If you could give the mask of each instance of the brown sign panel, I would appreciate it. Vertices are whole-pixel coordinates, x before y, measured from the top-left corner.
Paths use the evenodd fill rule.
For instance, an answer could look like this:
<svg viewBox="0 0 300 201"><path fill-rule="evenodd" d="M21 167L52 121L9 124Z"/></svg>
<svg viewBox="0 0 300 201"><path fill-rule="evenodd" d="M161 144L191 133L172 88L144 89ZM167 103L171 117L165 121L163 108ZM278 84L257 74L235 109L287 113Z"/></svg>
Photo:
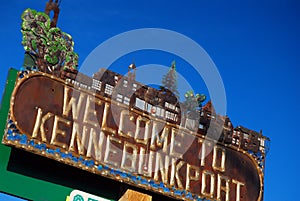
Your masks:
<svg viewBox="0 0 300 201"><path fill-rule="evenodd" d="M171 122L165 121L131 106L139 100L135 100L134 96L126 103L103 96L86 89L76 88L72 83L36 71L18 80L11 101L10 114L3 143L23 149L94 173L139 187L158 192L176 199L193 200L248 201L261 201L263 189L263 173L256 160L247 152L229 145L225 146Z"/></svg>

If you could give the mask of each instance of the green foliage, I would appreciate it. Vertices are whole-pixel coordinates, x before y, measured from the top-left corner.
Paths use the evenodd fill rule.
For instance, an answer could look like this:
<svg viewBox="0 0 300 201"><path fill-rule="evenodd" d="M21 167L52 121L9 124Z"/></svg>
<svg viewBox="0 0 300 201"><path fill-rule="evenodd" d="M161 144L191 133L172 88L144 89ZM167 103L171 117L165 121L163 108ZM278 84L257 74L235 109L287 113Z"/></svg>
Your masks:
<svg viewBox="0 0 300 201"><path fill-rule="evenodd" d="M26 9L21 16L22 20L22 29L21 31L23 36L22 40L22 44L25 50L31 54L36 58L35 62L38 68L43 71L48 72L59 71L65 69L76 70L78 63L78 56L73 50L74 43L71 36L69 34L62 32L59 28L55 27L50 27L51 22L49 16L42 12L38 12L34 10L30 9Z"/></svg>
<svg viewBox="0 0 300 201"><path fill-rule="evenodd" d="M184 103L185 106L187 111L194 111L198 108L200 108L202 107L202 103L206 100L206 96L203 94L193 94L195 93L191 90L190 90L185 93L185 97L186 99Z"/></svg>

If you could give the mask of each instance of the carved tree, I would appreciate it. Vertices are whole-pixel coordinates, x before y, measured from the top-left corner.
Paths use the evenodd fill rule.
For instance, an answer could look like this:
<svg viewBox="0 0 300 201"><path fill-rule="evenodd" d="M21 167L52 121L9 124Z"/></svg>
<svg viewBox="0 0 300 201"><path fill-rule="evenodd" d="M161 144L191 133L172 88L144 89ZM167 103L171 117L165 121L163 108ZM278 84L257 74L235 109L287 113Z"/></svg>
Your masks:
<svg viewBox="0 0 300 201"><path fill-rule="evenodd" d="M164 76L162 80L162 86L159 88L163 91L168 91L165 89L167 89L177 96L178 97L179 97L179 93L177 89L177 76L176 67L176 63L177 62L173 61L169 70L167 74L165 75Z"/></svg>
<svg viewBox="0 0 300 201"><path fill-rule="evenodd" d="M193 94L195 93L191 90L190 90L185 93L185 99L186 99L184 103L185 108L186 112L193 113L198 109L202 107L202 103L206 100L206 96L203 94Z"/></svg>
<svg viewBox="0 0 300 201"><path fill-rule="evenodd" d="M41 71L54 74L63 70L67 69L70 71L76 71L78 63L78 55L73 50L74 43L71 36L69 34L62 32L59 28L50 26L51 21L49 16L42 12L38 12L32 9L28 9L23 12L22 17L22 29L21 31L23 35L22 44L24 47L25 51L29 53L35 61L36 67Z"/></svg>

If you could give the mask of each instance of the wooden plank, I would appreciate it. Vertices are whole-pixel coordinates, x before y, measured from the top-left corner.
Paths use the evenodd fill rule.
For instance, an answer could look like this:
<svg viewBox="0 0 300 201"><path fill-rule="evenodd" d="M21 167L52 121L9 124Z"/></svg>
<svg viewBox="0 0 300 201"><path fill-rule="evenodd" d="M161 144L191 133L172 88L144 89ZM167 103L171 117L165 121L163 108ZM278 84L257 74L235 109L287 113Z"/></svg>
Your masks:
<svg viewBox="0 0 300 201"><path fill-rule="evenodd" d="M152 196L135 191L128 189L125 193L119 200L120 201L152 201Z"/></svg>

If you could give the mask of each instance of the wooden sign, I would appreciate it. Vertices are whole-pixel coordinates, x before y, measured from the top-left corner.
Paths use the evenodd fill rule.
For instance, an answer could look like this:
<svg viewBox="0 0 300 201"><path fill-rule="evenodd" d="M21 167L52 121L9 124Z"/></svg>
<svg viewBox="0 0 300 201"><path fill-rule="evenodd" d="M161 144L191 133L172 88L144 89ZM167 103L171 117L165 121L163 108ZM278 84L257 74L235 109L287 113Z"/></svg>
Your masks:
<svg viewBox="0 0 300 201"><path fill-rule="evenodd" d="M12 146L50 158L75 167L138 187L166 195L175 199L192 200L245 201L261 201L263 192L263 169L259 165L257 157L244 149L210 140L196 132L180 125L175 117L174 121L167 121L157 116L157 109L153 110L149 109L150 113L141 110L139 106L142 99L135 96L119 101L120 96L116 95L116 99L105 95L108 91L102 85L103 93L97 93L88 87L75 87L76 83L58 78L51 75L39 72L31 72L25 75L21 74L17 82L11 99L10 112L8 119L6 133L3 139L4 144Z"/></svg>

